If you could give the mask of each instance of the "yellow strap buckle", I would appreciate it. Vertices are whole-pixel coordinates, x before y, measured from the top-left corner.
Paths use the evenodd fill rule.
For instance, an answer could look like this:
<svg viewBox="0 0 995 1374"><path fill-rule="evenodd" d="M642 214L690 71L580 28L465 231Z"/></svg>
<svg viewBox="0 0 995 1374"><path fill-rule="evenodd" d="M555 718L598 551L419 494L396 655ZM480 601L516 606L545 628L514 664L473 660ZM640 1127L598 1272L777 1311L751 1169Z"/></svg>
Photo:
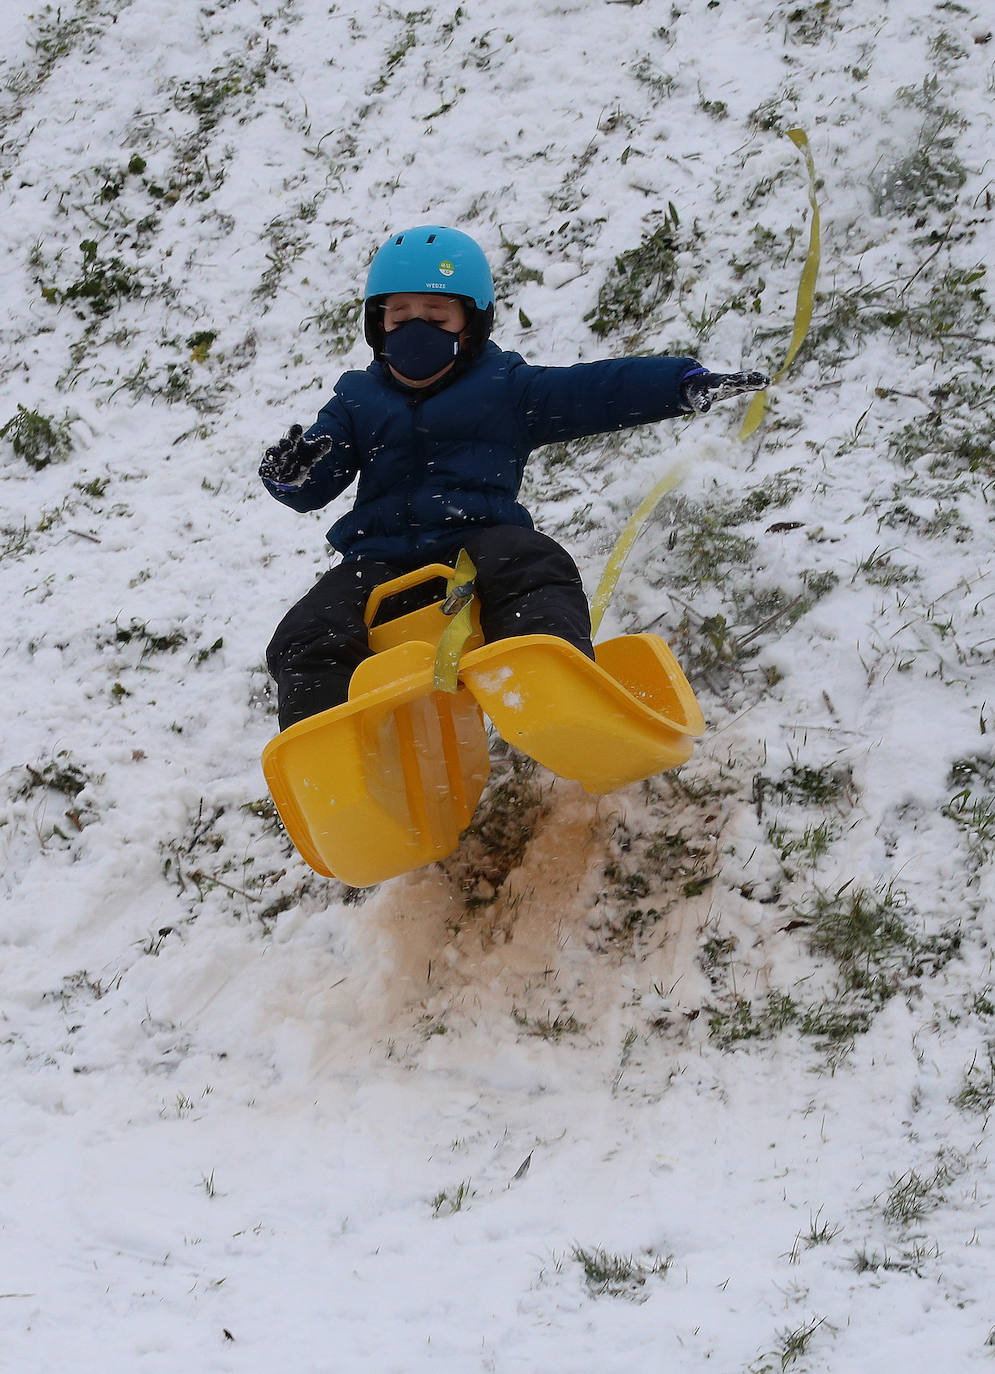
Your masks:
<svg viewBox="0 0 995 1374"><path fill-rule="evenodd" d="M439 640L434 667L433 686L435 690L451 693L458 691L458 666L464 648L474 628L471 611L473 602L476 568L466 550L460 550L453 576L447 582L447 594L441 605L442 612L451 618Z"/></svg>

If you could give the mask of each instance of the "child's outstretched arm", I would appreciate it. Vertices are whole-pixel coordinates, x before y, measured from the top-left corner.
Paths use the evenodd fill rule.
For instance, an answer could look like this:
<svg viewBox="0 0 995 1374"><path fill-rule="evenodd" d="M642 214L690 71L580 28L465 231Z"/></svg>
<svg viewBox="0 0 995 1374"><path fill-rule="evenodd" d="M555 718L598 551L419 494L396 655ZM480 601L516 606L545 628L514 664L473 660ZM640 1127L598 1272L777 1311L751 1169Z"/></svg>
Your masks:
<svg viewBox="0 0 995 1374"><path fill-rule="evenodd" d="M658 421L709 409L713 401L765 386L768 379L760 372L728 374L711 373L692 357L646 356L628 357L562 367L531 366L516 356L509 377L517 393L518 409L533 447Z"/></svg>

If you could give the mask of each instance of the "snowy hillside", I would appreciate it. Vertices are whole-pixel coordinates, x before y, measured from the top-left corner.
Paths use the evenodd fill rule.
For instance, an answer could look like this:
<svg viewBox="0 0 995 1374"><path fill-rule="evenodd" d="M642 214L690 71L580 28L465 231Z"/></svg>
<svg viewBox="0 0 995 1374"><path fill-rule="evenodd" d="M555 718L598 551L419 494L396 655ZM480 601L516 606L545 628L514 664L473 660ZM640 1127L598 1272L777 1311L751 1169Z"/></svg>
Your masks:
<svg viewBox="0 0 995 1374"><path fill-rule="evenodd" d="M5 712L0 761L0 1328L4 1371L500 1371L926 1372L986 1368L995 1354L995 1225L989 1118L995 1099L995 882L993 256L995 27L985 5L906 0L770 5L748 0L471 0L416 9L305 0L70 0L60 8L10 3L0 71L3 275L0 554ZM324 532L350 500L301 518L267 497L255 475L262 448L316 412L342 370L367 364L357 311L368 260L390 229L449 222L476 236L496 269L498 342L542 363L647 352L693 353L713 368L782 367L791 342L814 213L799 128L815 163L821 265L812 323L756 431L740 439L745 405L533 456L524 495L538 525L572 549L592 593L624 524L660 475L680 463L687 475L642 531L601 633L654 629L670 642L696 688L710 728L687 767L600 800L505 753L460 851L448 862L361 893L315 877L289 847L267 798L258 755L277 725L262 653L276 621L328 563Z"/></svg>

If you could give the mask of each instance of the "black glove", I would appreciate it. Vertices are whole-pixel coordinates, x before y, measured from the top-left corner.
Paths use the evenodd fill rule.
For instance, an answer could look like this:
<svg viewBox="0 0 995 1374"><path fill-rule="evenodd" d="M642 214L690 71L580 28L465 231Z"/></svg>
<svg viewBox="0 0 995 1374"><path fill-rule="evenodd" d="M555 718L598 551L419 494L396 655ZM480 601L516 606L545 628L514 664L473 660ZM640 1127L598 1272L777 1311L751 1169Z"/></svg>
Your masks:
<svg viewBox="0 0 995 1374"><path fill-rule="evenodd" d="M266 450L259 469L260 477L278 484L288 486L299 486L306 480L312 468L332 447L332 439L327 436L304 438L302 425L294 424L279 442Z"/></svg>
<svg viewBox="0 0 995 1374"><path fill-rule="evenodd" d="M764 373L757 371L729 373L713 373L703 368L687 372L680 383L681 396L688 410L700 413L708 412L715 401L720 401L745 392L761 390L770 385L770 378Z"/></svg>

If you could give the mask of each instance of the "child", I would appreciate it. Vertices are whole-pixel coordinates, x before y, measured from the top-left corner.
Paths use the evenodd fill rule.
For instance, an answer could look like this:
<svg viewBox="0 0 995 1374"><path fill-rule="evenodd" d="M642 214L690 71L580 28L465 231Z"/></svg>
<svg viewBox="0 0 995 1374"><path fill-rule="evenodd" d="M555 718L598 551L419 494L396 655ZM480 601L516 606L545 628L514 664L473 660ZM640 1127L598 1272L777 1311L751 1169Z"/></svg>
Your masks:
<svg viewBox="0 0 995 1374"><path fill-rule="evenodd" d="M267 664L277 682L280 728L346 701L352 670L370 652L362 612L376 585L432 561L453 564L461 547L475 563L482 631L487 641L524 634L556 634L593 658L588 603L575 562L553 539L535 530L528 512L516 501L526 462L534 448L708 409L713 401L767 385L762 373L711 374L690 357L630 357L564 367L533 366L490 341L495 296L487 259L473 239L454 229L426 226L394 234L373 258L366 286L363 326L375 359L365 371L344 373L310 430L297 425L263 457L259 475L275 498L301 513L325 506L359 476L352 511L336 521L326 537L344 557L284 616L267 650Z"/></svg>

